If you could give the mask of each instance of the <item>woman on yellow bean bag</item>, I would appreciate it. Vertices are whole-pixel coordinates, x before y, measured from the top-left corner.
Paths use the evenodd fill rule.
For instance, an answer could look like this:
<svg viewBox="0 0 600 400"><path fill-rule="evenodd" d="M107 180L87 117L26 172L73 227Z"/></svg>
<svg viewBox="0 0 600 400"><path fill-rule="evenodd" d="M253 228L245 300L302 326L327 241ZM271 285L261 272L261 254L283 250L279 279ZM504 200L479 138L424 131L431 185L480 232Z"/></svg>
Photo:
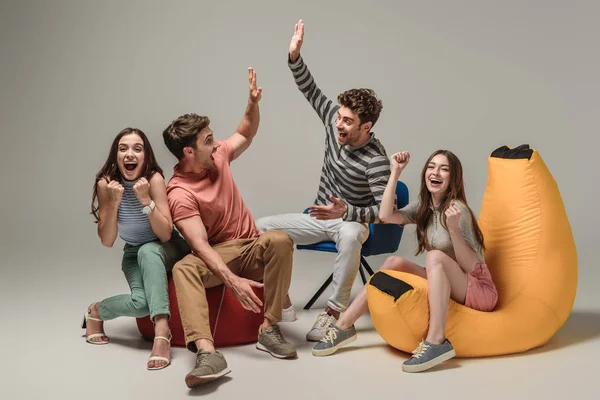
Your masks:
<svg viewBox="0 0 600 400"><path fill-rule="evenodd" d="M418 253L428 250L424 268L400 257L389 257L382 268L403 271L428 282L429 314L426 309L420 316L421 320L430 321L427 337L414 352L413 356L403 364L403 371L419 373L455 356L455 351L445 332L448 304L451 299L472 309L483 311L492 311L498 299L498 293L483 257L484 240L475 218L466 201L461 162L451 151L439 150L431 155L423 168L420 198L398 211L393 209L395 187L402 171L408 163L410 156L408 152L396 153L391 158L392 172L380 206L380 218L383 222L402 224L415 223L417 227ZM352 324L366 309L366 297L363 292L337 324L329 329L323 341L314 346L313 355L324 355L341 347L343 340L350 341L357 337ZM374 285L381 281L393 286L395 279L385 274L374 276L370 282Z"/></svg>
<svg viewBox="0 0 600 400"><path fill-rule="evenodd" d="M485 259L499 293L497 304L492 312L480 312L450 299L444 335L451 341L457 357L491 356L523 352L544 345L566 321L573 307L577 284L577 253L570 226L557 185L538 152L525 145L513 149L503 146L493 152L488 160L488 180L480 213L479 224L485 238ZM342 325L344 318L355 321L368 308L361 309L361 301L368 298L368 306L374 326L385 341L401 351L410 352L429 331L429 308L427 296L427 281L416 275L395 271L380 271L372 277L364 292L355 299L356 307L349 309L337 325ZM338 344L351 337L340 330L335 340ZM382 269L396 264L391 256Z"/></svg>

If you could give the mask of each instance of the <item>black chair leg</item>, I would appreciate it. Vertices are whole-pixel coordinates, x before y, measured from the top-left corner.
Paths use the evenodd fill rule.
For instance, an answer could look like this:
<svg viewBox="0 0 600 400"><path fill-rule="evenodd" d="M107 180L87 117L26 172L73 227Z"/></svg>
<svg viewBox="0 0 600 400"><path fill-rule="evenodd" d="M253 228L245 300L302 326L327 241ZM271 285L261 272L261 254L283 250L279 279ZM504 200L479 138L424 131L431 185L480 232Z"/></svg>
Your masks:
<svg viewBox="0 0 600 400"><path fill-rule="evenodd" d="M359 268L360 275L363 283L365 286L367 282L367 278L366 278L364 269L362 265Z"/></svg>
<svg viewBox="0 0 600 400"><path fill-rule="evenodd" d="M367 262L366 260L362 255L361 258L361 264L366 270L369 274L369 275L373 275L374 273L374 272Z"/></svg>
<svg viewBox="0 0 600 400"><path fill-rule="evenodd" d="M304 307L305 310L309 310L316 301L332 282L333 280L333 274L331 274L329 278L326 281L319 289L316 293L309 301Z"/></svg>

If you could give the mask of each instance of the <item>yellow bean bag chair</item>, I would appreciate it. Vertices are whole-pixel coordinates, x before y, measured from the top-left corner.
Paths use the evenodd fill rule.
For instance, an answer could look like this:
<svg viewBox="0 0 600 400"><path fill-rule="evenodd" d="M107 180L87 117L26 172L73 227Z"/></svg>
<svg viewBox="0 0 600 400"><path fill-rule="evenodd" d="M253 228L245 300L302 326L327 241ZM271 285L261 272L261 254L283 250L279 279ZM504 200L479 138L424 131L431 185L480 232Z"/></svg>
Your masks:
<svg viewBox="0 0 600 400"><path fill-rule="evenodd" d="M446 334L453 345L458 357L492 356L522 352L546 344L568 318L574 303L578 278L576 248L569 223L557 185L538 152L525 145L513 149L503 146L494 151L488 159L488 180L478 221L486 244L485 258L499 293L498 303L493 312L479 312L450 300ZM380 271L373 275L367 285L368 305L374 327L386 342L399 350L410 353L427 334L429 317L426 279L397 271Z"/></svg>

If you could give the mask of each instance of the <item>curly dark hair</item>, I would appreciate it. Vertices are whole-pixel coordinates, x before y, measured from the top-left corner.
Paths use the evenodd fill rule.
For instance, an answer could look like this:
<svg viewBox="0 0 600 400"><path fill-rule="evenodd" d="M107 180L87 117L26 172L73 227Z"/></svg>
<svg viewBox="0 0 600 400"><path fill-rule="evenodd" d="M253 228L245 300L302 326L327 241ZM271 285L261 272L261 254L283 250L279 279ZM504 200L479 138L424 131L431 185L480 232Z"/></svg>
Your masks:
<svg viewBox="0 0 600 400"><path fill-rule="evenodd" d="M374 90L362 88L360 89L353 89L345 91L338 96L338 101L340 105L348 108L358 115L361 123L362 124L369 122L371 122L374 126L377 121L383 108L381 100L378 99Z"/></svg>
<svg viewBox="0 0 600 400"><path fill-rule="evenodd" d="M207 116L202 116L192 113L183 115L174 120L163 132L163 139L165 144L172 154L179 160L183 157L183 149L186 147L191 147L195 148L196 144L196 138L199 132L210 125L210 120Z"/></svg>

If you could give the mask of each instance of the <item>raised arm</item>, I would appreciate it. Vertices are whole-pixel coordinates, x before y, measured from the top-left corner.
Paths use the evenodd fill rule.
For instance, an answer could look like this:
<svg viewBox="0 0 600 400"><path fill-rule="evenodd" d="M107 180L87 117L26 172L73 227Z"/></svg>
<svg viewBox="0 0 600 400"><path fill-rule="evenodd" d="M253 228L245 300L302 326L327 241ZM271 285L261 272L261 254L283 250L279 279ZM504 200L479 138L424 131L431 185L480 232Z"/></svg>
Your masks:
<svg viewBox="0 0 600 400"><path fill-rule="evenodd" d="M393 223L403 225L407 222L404 213L396 209L395 193L398 180L403 170L409 162L410 156L408 152L394 153L390 158L391 168L391 173L386 187L384 192L379 210L379 217L382 222L387 223Z"/></svg>
<svg viewBox="0 0 600 400"><path fill-rule="evenodd" d="M237 129L227 141L231 144L233 151L233 160L239 157L250 145L257 132L260 121L259 102L262 96L262 88L256 86L256 73L252 67L248 68L249 90L249 96L247 108L241 121Z"/></svg>
<svg viewBox="0 0 600 400"><path fill-rule="evenodd" d="M97 182L98 204L98 235L103 245L107 247L112 247L117 236L118 232L118 210L124 190L123 186L119 182L115 181L106 182L106 179L101 179Z"/></svg>
<svg viewBox="0 0 600 400"><path fill-rule="evenodd" d="M291 70L296 83L299 89L315 110L324 124L334 123L336 116L336 112L339 107L326 97L318 87L315 82L308 68L300 55L300 51L304 37L304 25L301 19L296 25L294 34L291 40L288 58L288 65Z"/></svg>

